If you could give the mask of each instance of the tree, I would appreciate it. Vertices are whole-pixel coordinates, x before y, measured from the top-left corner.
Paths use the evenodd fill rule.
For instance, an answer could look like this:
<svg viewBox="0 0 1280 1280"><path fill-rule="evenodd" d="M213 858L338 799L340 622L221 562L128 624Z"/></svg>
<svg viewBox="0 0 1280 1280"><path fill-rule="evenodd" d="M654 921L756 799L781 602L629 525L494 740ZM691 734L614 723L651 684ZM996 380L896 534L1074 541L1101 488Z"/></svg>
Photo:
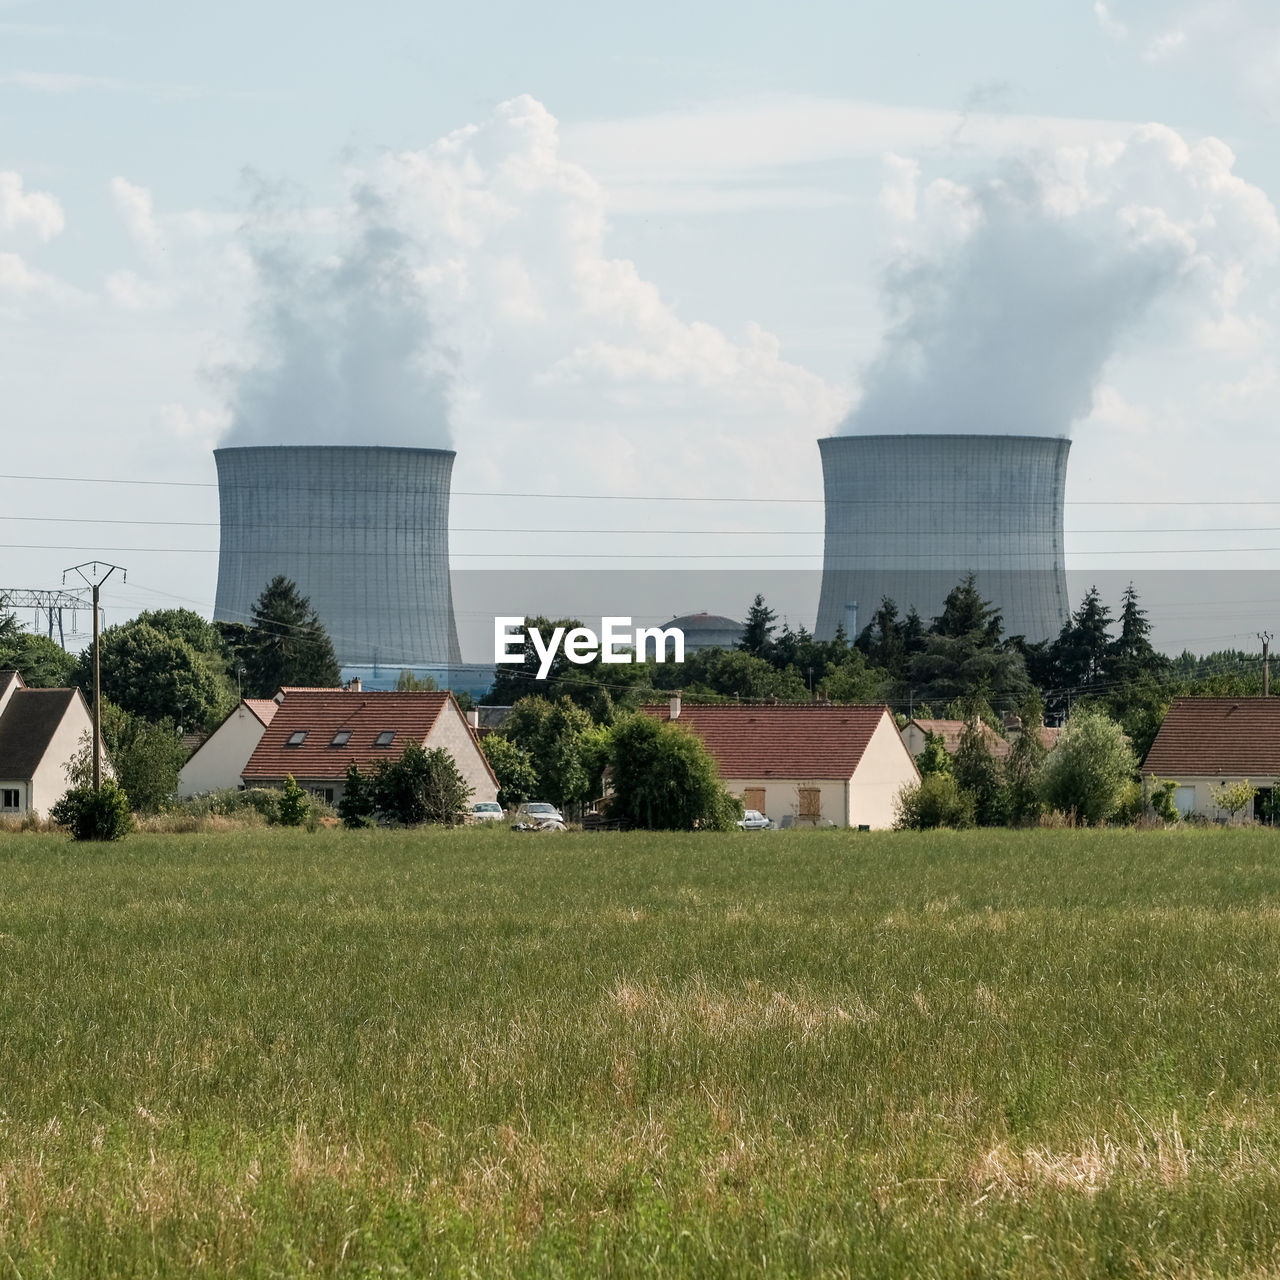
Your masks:
<svg viewBox="0 0 1280 1280"><path fill-rule="evenodd" d="M539 798L560 807L572 806L599 793L599 779L589 774L584 753L587 737L596 726L590 714L564 695L555 701L536 696L523 698L516 703L503 725L502 732L507 739L525 752L538 780Z"/></svg>
<svg viewBox="0 0 1280 1280"><path fill-rule="evenodd" d="M1146 612L1140 607L1138 595L1132 581L1123 594L1119 622L1119 634L1108 650L1106 660L1108 679L1127 682L1163 671L1168 665L1167 659L1156 653L1149 640L1151 629Z"/></svg>
<svg viewBox="0 0 1280 1280"><path fill-rule="evenodd" d="M529 752L502 734L490 733L480 740L480 745L499 783L498 802L508 808L533 800L538 794L539 780Z"/></svg>
<svg viewBox="0 0 1280 1280"><path fill-rule="evenodd" d="M948 773L935 772L903 788L895 799L895 830L928 830L940 828L965 829L973 826L975 813L973 796L961 788L955 778Z"/></svg>
<svg viewBox="0 0 1280 1280"><path fill-rule="evenodd" d="M633 714L614 724L609 737L613 790L608 809L609 815L631 826L659 830L729 830L742 814L742 803L727 792L720 780L715 760L696 736L678 724L665 723L642 713Z"/></svg>
<svg viewBox="0 0 1280 1280"><path fill-rule="evenodd" d="M19 631L15 631L8 640L0 630L0 669L17 670L28 688L56 688L68 686L72 681L76 666L76 658L47 636ZM0 613L0 629L6 618Z"/></svg>
<svg viewBox="0 0 1280 1280"><path fill-rule="evenodd" d="M160 812L176 795L181 769L187 758L187 751L172 721L165 719L153 724L140 716L133 715L103 698L102 727L104 748L118 782L127 793L135 810L140 813Z"/></svg>
<svg viewBox="0 0 1280 1280"><path fill-rule="evenodd" d="M974 820L981 826L993 826L1001 824L1005 819L1002 781L999 767L991 752L988 738L991 731L975 716L966 722L952 765L951 773L960 789L973 798Z"/></svg>
<svg viewBox="0 0 1280 1280"><path fill-rule="evenodd" d="M373 790L376 806L388 820L404 826L415 826L424 823L454 824L462 818L473 790L462 776L452 755L444 748L426 749L416 742L409 742L399 760L382 760L374 774Z"/></svg>
<svg viewBox="0 0 1280 1280"><path fill-rule="evenodd" d="M749 610L737 648L757 658L765 658L770 647L777 613L766 606L763 595L757 593Z"/></svg>
<svg viewBox="0 0 1280 1280"><path fill-rule="evenodd" d="M431 675L419 676L409 669L402 669L396 681L395 690L399 692L434 692L439 690L439 684Z"/></svg>
<svg viewBox="0 0 1280 1280"><path fill-rule="evenodd" d="M185 726L209 726L219 721L230 710L234 696L224 675L206 653L198 652L183 636L164 632L147 621L137 619L105 629L100 637L101 694L129 714L153 723L167 720ZM93 654L91 646L80 655L73 679L91 700L93 689Z"/></svg>
<svg viewBox="0 0 1280 1280"><path fill-rule="evenodd" d="M1001 613L980 597L974 575L970 574L949 593L942 612L924 639L923 649L910 660L907 670L907 686L917 699L937 705L980 696L996 708L1007 710L1018 704L1031 687L1021 655L1013 645L1001 644Z"/></svg>
<svg viewBox="0 0 1280 1280"><path fill-rule="evenodd" d="M1096 825L1106 822L1118 808L1137 767L1137 759L1121 727L1098 708L1083 705L1075 711L1046 760L1041 774L1040 797L1049 808L1072 814L1083 824Z"/></svg>
<svg viewBox="0 0 1280 1280"><path fill-rule="evenodd" d="M1041 807L1039 797L1040 777L1047 754L1043 738L1043 705L1038 693L1032 689L1025 698L1019 709L1020 726L1004 765L1004 802L1006 821L1016 826L1038 816Z"/></svg>
<svg viewBox="0 0 1280 1280"><path fill-rule="evenodd" d="M1229 820L1233 821L1250 806L1258 792L1258 788L1246 780L1230 783L1225 782L1210 789L1211 798L1215 807L1220 811L1227 813Z"/></svg>
<svg viewBox="0 0 1280 1280"><path fill-rule="evenodd" d="M809 701L811 696L806 682L793 667L781 672L767 660L740 650L726 650L711 648L697 651L684 666L684 690L689 696L708 695L728 699L759 701L770 699L787 702Z"/></svg>
<svg viewBox="0 0 1280 1280"><path fill-rule="evenodd" d="M362 773L354 761L349 764L345 778L343 793L337 807L338 814L347 828L355 829L372 826L376 808L373 780Z"/></svg>
<svg viewBox="0 0 1280 1280"><path fill-rule="evenodd" d="M926 731L924 747L915 758L919 772L924 777L940 773L952 773L952 760L945 748L945 737L941 734Z"/></svg>
<svg viewBox="0 0 1280 1280"><path fill-rule="evenodd" d="M295 583L280 575L271 580L253 606L251 627L238 638L239 647L236 657L245 670L245 692L248 697L271 697L283 686L336 687L340 679L340 671L331 641L308 598L300 593Z"/></svg>
<svg viewBox="0 0 1280 1280"><path fill-rule="evenodd" d="M1112 644L1108 629L1111 622L1111 612L1102 601L1097 586L1092 586L1086 593L1079 607L1064 627L1052 649L1055 666L1055 677L1058 683L1068 689L1081 689L1097 683L1104 677Z"/></svg>

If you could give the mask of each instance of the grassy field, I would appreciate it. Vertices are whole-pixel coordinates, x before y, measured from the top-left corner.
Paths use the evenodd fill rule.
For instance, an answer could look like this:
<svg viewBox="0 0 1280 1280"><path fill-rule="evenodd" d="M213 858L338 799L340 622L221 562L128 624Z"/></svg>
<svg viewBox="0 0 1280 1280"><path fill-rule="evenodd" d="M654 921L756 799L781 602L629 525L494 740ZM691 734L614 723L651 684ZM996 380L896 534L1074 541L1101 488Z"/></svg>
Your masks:
<svg viewBox="0 0 1280 1280"><path fill-rule="evenodd" d="M1270 831L985 833L875 836L820 831L696 837L533 835L472 831L424 833L264 833L135 837L115 848L80 848L52 835L0 836L0 1276L444 1275L1259 1276L1280 1273L1280 840Z"/></svg>

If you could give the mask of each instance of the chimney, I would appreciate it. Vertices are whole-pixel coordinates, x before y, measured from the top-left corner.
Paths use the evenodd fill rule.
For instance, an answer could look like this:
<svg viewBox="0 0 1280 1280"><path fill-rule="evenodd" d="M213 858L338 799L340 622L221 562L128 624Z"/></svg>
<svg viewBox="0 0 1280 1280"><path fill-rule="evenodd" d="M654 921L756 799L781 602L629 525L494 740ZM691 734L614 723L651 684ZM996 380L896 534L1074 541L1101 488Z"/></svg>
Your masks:
<svg viewBox="0 0 1280 1280"><path fill-rule="evenodd" d="M466 712L466 721L471 730L478 733L479 725L479 714L478 710L473 708Z"/></svg>
<svg viewBox="0 0 1280 1280"><path fill-rule="evenodd" d="M347 691L354 693L362 693L362 680L358 675L351 678L347 686Z"/></svg>
<svg viewBox="0 0 1280 1280"><path fill-rule="evenodd" d="M679 719L681 712L681 695L680 691L676 691L671 694L669 705L669 719L672 721Z"/></svg>

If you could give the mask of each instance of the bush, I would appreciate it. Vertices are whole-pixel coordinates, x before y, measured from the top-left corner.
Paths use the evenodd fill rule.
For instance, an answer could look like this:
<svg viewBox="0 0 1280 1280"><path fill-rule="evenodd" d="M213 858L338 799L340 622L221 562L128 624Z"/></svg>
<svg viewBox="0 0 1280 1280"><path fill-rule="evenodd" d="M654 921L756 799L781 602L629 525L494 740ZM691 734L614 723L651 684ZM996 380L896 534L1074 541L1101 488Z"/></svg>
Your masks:
<svg viewBox="0 0 1280 1280"><path fill-rule="evenodd" d="M58 825L67 828L77 841L114 841L122 838L133 829L134 823L127 795L117 783L110 779L104 779L100 789L96 790L91 786L74 787L51 809L50 816Z"/></svg>
<svg viewBox="0 0 1280 1280"><path fill-rule="evenodd" d="M1046 760L1041 775L1041 797L1048 808L1074 814L1080 823L1091 826L1105 823L1113 816L1125 798L1129 783L1138 767L1136 757L1121 727L1099 709L1085 706L1075 711Z"/></svg>
<svg viewBox="0 0 1280 1280"><path fill-rule="evenodd" d="M465 782L450 752L442 748L428 750L410 741L399 760L381 762L371 784L376 806L389 821L408 827L428 822L453 824L462 820L473 789Z"/></svg>
<svg viewBox="0 0 1280 1280"><path fill-rule="evenodd" d="M1174 797L1179 784L1174 780L1159 780L1152 774L1149 778L1149 791L1148 802L1151 812L1165 823L1174 824L1179 821L1180 816Z"/></svg>
<svg viewBox="0 0 1280 1280"><path fill-rule="evenodd" d="M609 747L614 793L608 805L608 816L635 827L658 830L729 830L742 817L742 802L728 793L719 778L716 762L700 739L678 724L665 723L639 712L620 720L610 731Z"/></svg>
<svg viewBox="0 0 1280 1280"><path fill-rule="evenodd" d="M278 803L278 820L281 825L291 827L301 826L309 818L311 811L311 797L296 781L292 775L287 775Z"/></svg>
<svg viewBox="0 0 1280 1280"><path fill-rule="evenodd" d="M902 788L895 801L895 830L929 830L943 827L960 829L975 826L975 802L972 794L963 790L952 775L945 773L930 773L918 783Z"/></svg>

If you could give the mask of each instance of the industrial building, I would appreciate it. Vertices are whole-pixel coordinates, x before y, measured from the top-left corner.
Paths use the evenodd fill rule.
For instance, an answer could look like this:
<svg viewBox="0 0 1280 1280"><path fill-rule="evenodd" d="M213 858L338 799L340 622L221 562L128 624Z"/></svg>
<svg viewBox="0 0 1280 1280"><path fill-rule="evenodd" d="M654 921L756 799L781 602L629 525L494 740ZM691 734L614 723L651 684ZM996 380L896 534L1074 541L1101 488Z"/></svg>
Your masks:
<svg viewBox="0 0 1280 1280"><path fill-rule="evenodd" d="M829 437L819 440L824 474L825 514L824 560L816 636L830 640L842 624L850 638L867 623L884 596L893 600L904 615L913 606L927 623L941 612L947 594L966 574L975 573L979 590L1002 612L1005 633L1037 641L1057 636L1070 614L1065 568L1063 519L1069 439L1056 437L965 434L904 434Z"/></svg>
<svg viewBox="0 0 1280 1280"><path fill-rule="evenodd" d="M451 472L455 454L449 450L364 446L257 446L216 449L221 525L215 620L249 624L253 604L271 579L284 574L308 598L330 636L341 668L409 669L458 665L461 660L450 585L448 532Z"/></svg>

